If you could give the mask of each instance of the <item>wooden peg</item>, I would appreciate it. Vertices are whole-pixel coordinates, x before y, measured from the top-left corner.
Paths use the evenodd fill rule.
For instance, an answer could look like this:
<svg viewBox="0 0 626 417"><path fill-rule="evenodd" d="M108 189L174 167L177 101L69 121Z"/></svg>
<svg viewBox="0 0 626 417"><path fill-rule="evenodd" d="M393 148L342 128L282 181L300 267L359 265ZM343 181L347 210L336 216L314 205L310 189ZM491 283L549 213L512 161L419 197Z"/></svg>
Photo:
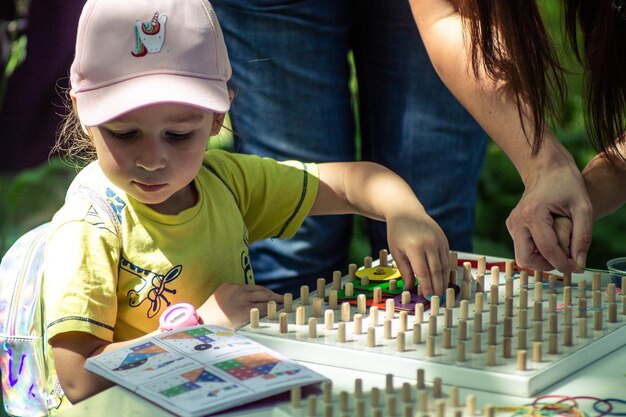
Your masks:
<svg viewBox="0 0 626 417"><path fill-rule="evenodd" d="M486 292L485 283L485 278L484 274L477 274L476 277L476 293L482 293Z"/></svg>
<svg viewBox="0 0 626 417"><path fill-rule="evenodd" d="M373 303L376 304L380 304L382 301L382 288L378 287L375 287L373 291Z"/></svg>
<svg viewBox="0 0 626 417"><path fill-rule="evenodd" d="M475 312L482 312L484 309L484 293L475 293L475 297L474 304Z"/></svg>
<svg viewBox="0 0 626 417"><path fill-rule="evenodd" d="M296 325L300 325L300 326L305 324L305 307L301 306L298 306L296 309Z"/></svg>
<svg viewBox="0 0 626 417"><path fill-rule="evenodd" d="M434 357L435 355L435 346L436 340L435 336L429 335L426 339L426 351L425 356L428 357Z"/></svg>
<svg viewBox="0 0 626 417"><path fill-rule="evenodd" d="M460 308L459 319L463 320L467 320L469 316L468 317L469 311L469 301L467 300L461 300L460 303Z"/></svg>
<svg viewBox="0 0 626 417"><path fill-rule="evenodd" d="M410 303L411 299L411 295L409 291L403 291L401 295L401 303L405 305Z"/></svg>
<svg viewBox="0 0 626 417"><path fill-rule="evenodd" d="M506 359L507 359L511 358L512 344L512 338L508 337L504 337L506 338L503 338L502 349L502 357Z"/></svg>
<svg viewBox="0 0 626 417"><path fill-rule="evenodd" d="M385 305L385 318L390 320L394 318L395 314L395 302L393 298L390 298L386 300Z"/></svg>
<svg viewBox="0 0 626 417"><path fill-rule="evenodd" d="M446 301L445 299L446 304L446 308L453 309L455 305L455 293L453 288L447 288L446 291Z"/></svg>
<svg viewBox="0 0 626 417"><path fill-rule="evenodd" d="M354 315L354 323L353 332L355 335L359 335L363 334L362 325L362 314L358 313Z"/></svg>
<svg viewBox="0 0 626 417"><path fill-rule="evenodd" d="M360 314L365 314L367 309L366 301L367 301L365 294L359 294L357 297L357 312Z"/></svg>
<svg viewBox="0 0 626 417"><path fill-rule="evenodd" d="M477 261L477 275L483 275L484 277L486 270L486 257L481 255L482 256L478 256Z"/></svg>
<svg viewBox="0 0 626 417"><path fill-rule="evenodd" d="M260 313L258 308L254 308L250 309L250 327L254 329L258 329L259 327Z"/></svg>
<svg viewBox="0 0 626 417"><path fill-rule="evenodd" d="M314 317L310 317L308 321L308 337L312 339L317 337L317 319Z"/></svg>
<svg viewBox="0 0 626 417"><path fill-rule="evenodd" d="M592 291L600 291L601 289L601 274L598 272L594 272L592 275Z"/></svg>
<svg viewBox="0 0 626 417"><path fill-rule="evenodd" d="M460 319L457 324L458 331L457 332L457 340L459 341L463 341L467 340L467 322L466 320Z"/></svg>
<svg viewBox="0 0 626 417"><path fill-rule="evenodd" d="M329 309L325 310L324 318L325 330L333 330L334 328L334 312L332 309Z"/></svg>
<svg viewBox="0 0 626 417"><path fill-rule="evenodd" d="M289 292L284 294L283 301L283 311L287 313L291 313L293 310L293 297L292 293Z"/></svg>
<svg viewBox="0 0 626 417"><path fill-rule="evenodd" d="M431 316L435 316L439 315L440 298L436 295L432 295L430 302L431 302L430 309L430 314Z"/></svg>
<svg viewBox="0 0 626 417"><path fill-rule="evenodd" d="M514 282L512 278L506 278L505 283L505 298L512 298L514 295Z"/></svg>
<svg viewBox="0 0 626 417"><path fill-rule="evenodd" d="M384 320L383 331L383 338L386 340L390 340L392 337L392 320L390 319L386 319Z"/></svg>
<svg viewBox="0 0 626 417"><path fill-rule="evenodd" d="M543 301L543 283L541 282L536 282L534 288L534 300L535 302L539 302Z"/></svg>
<svg viewBox="0 0 626 417"><path fill-rule="evenodd" d="M279 315L279 333L284 334L288 333L288 313L282 311Z"/></svg>
<svg viewBox="0 0 626 417"><path fill-rule="evenodd" d="M437 334L437 316L432 315L430 316L429 317L429 335L434 336L438 335Z"/></svg>
<svg viewBox="0 0 626 417"><path fill-rule="evenodd" d="M276 302L272 300L267 303L267 319L270 320L276 320L277 316L276 315Z"/></svg>
<svg viewBox="0 0 626 417"><path fill-rule="evenodd" d="M341 321L345 322L349 322L350 320L350 306L349 302L342 302L341 307Z"/></svg>
<svg viewBox="0 0 626 417"><path fill-rule="evenodd" d="M309 288L307 285L303 285L300 289L300 304L304 306L310 305L309 304Z"/></svg>
<svg viewBox="0 0 626 417"><path fill-rule="evenodd" d="M552 355L554 355L558 354L558 333L552 333L548 335L549 344L548 353Z"/></svg>
<svg viewBox="0 0 626 417"><path fill-rule="evenodd" d="M398 331L396 335L396 351L399 352L403 352L406 350L405 333L404 331Z"/></svg>
<svg viewBox="0 0 626 417"><path fill-rule="evenodd" d="M496 286L498 286L500 282L500 268L497 266L492 266L491 271L491 287Z"/></svg>
<svg viewBox="0 0 626 417"><path fill-rule="evenodd" d="M338 325L337 339L338 343L346 343L346 324L343 322L339 322Z"/></svg>
<svg viewBox="0 0 626 417"><path fill-rule="evenodd" d="M421 343L421 324L417 322L415 322L413 326L412 337L412 342L415 346Z"/></svg>
<svg viewBox="0 0 626 417"><path fill-rule="evenodd" d="M472 353L477 354L478 354L482 353L482 342L481 333L476 333L476 331L473 335L472 342Z"/></svg>
<svg viewBox="0 0 626 417"><path fill-rule="evenodd" d="M367 331L367 346L370 347L375 347L376 345L376 336L375 327L369 327Z"/></svg>
<svg viewBox="0 0 626 417"><path fill-rule="evenodd" d="M341 271L335 270L332 275L332 289L338 292L341 288L341 280L342 276ZM356 268L356 264L351 264L354 265Z"/></svg>
<svg viewBox="0 0 626 417"><path fill-rule="evenodd" d="M415 306L415 310L414 314L415 318L415 322L420 323L424 321L424 304L422 303L417 303Z"/></svg>
<svg viewBox="0 0 626 417"><path fill-rule="evenodd" d="M369 319L370 319L369 324L370 327L377 327L379 323L378 321L379 315L379 308L375 306L371 306L370 308Z"/></svg>
<svg viewBox="0 0 626 417"><path fill-rule="evenodd" d="M527 354L526 350L518 350L517 355L517 370L521 371L525 371L527 368L526 364L527 358Z"/></svg>
<svg viewBox="0 0 626 417"><path fill-rule="evenodd" d="M442 341L442 349L450 349L451 347L451 329L446 327L442 331L442 336L443 334Z"/></svg>
<svg viewBox="0 0 626 417"><path fill-rule="evenodd" d="M506 260L505 263L505 275L506 279L512 279L514 271L514 261L512 260Z"/></svg>
<svg viewBox="0 0 626 417"><path fill-rule="evenodd" d="M496 285L492 285L490 288L490 304L493 305L498 305L499 303L499 287Z"/></svg>
<svg viewBox="0 0 626 417"><path fill-rule="evenodd" d="M328 307L331 309L336 310L338 307L338 294L337 290L333 289L332 288L329 292L329 296Z"/></svg>
<svg viewBox="0 0 626 417"><path fill-rule="evenodd" d="M356 276L357 266L355 263L350 263L348 266L348 281L352 281L354 280Z"/></svg>
<svg viewBox="0 0 626 417"><path fill-rule="evenodd" d="M539 301L535 301L533 307L533 320L536 321L542 321L543 319L543 303Z"/></svg>
<svg viewBox="0 0 626 417"><path fill-rule="evenodd" d="M351 282L346 282L344 285L344 292L347 298L348 297L352 297L354 294L354 284Z"/></svg>
<svg viewBox="0 0 626 417"><path fill-rule="evenodd" d="M326 282L325 278L318 278L316 284L317 284L316 289L316 296L322 299L324 299L326 296L325 292Z"/></svg>
<svg viewBox="0 0 626 417"><path fill-rule="evenodd" d="M489 324L496 325L499 323L498 318L499 311L498 306L497 304L491 304L489 308Z"/></svg>
<svg viewBox="0 0 626 417"><path fill-rule="evenodd" d="M408 325L408 312L406 311L401 311L399 314L399 331L403 332L407 331Z"/></svg>
<svg viewBox="0 0 626 417"><path fill-rule="evenodd" d="M385 249L381 249L379 252L379 263L381 267L387 267L388 265L388 251Z"/></svg>
<svg viewBox="0 0 626 417"><path fill-rule="evenodd" d="M487 361L487 366L496 366L497 362L496 357L496 346L494 345L488 345L487 348L487 355L486 353Z"/></svg>
<svg viewBox="0 0 626 417"><path fill-rule="evenodd" d="M321 317L322 313L322 299L316 296L313 299L312 307L311 311L311 315L316 318Z"/></svg>
<svg viewBox="0 0 626 417"><path fill-rule="evenodd" d="M295 408L299 408L300 407L301 395L301 387L297 386L299 387L295 387L291 388L290 393L290 401L291 407Z"/></svg>

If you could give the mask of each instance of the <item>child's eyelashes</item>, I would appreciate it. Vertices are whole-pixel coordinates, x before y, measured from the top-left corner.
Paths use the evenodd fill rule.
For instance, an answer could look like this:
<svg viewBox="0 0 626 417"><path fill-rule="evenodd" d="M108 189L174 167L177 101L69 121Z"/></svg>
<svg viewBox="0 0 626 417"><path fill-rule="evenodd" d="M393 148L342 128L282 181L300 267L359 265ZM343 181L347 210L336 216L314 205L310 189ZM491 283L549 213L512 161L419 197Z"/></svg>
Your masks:
<svg viewBox="0 0 626 417"><path fill-rule="evenodd" d="M165 135L170 139L176 141L182 141L190 139L193 137L194 133L193 131L189 131L191 132L179 133L169 132Z"/></svg>
<svg viewBox="0 0 626 417"><path fill-rule="evenodd" d="M135 130L125 131L117 131L109 129L105 129L106 132L108 136L115 139L126 140L133 139L137 137L139 133Z"/></svg>
<svg viewBox="0 0 626 417"><path fill-rule="evenodd" d="M105 128L106 133L110 138L122 140L130 140L138 138L142 135L138 130L120 131ZM193 138L195 131L189 131L187 132L165 132L164 137L168 140L176 142L179 141L184 141Z"/></svg>

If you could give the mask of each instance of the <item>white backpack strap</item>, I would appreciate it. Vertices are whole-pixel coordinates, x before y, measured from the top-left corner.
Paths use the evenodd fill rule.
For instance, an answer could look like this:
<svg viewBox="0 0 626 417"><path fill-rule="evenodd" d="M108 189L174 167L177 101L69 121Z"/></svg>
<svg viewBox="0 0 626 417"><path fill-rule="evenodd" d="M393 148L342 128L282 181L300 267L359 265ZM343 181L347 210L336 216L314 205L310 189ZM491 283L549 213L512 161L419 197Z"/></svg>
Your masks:
<svg viewBox="0 0 626 417"><path fill-rule="evenodd" d="M107 201L100 196L97 192L90 188L84 185L80 185L76 190L76 192L82 192L89 196L103 211L107 213L113 224L115 228L116 234L119 240L120 244L120 256L123 248L122 230L120 221L110 205Z"/></svg>

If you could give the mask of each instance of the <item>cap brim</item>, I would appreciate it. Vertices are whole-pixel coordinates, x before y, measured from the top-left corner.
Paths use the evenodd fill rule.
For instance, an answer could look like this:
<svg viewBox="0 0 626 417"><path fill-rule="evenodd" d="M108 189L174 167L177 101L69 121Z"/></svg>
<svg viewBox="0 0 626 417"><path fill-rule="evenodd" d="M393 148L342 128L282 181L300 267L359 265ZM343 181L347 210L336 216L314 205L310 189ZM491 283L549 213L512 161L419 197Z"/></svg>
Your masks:
<svg viewBox="0 0 626 417"><path fill-rule="evenodd" d="M180 75L166 74L154 74L133 78L100 88L75 93L77 110L81 123L87 126L95 126L109 121L134 110L156 104L163 103L179 103L215 112L224 113L230 109L230 100L226 82L222 80L213 80Z"/></svg>

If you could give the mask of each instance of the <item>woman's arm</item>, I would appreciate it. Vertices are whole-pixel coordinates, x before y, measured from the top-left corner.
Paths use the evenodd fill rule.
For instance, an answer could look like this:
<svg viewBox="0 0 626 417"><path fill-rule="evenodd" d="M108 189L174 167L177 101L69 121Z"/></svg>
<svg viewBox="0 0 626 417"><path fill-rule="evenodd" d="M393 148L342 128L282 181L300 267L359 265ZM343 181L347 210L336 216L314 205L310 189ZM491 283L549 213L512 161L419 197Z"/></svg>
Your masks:
<svg viewBox="0 0 626 417"><path fill-rule="evenodd" d="M621 207L626 203L626 161L616 159L614 164L609 161L605 155L601 154L593 158L583 170L583 174L587 187L588 192L593 206L594 219L598 219L607 216Z"/></svg>
<svg viewBox="0 0 626 417"><path fill-rule="evenodd" d="M320 183L318 193L310 213L311 215L334 214L358 214L387 223L389 247L403 279L406 288L411 289L414 285L414 277L418 278L422 292L427 297L434 293L441 295L447 287L449 279L449 249L447 240L442 230L427 213L407 183L391 171L378 164L367 162L353 162L351 163L327 163L319 164Z"/></svg>
<svg viewBox="0 0 626 417"><path fill-rule="evenodd" d="M463 18L458 10L457 1L445 0L411 0L412 10L421 35L433 64L444 83L509 157L518 171L525 186L525 191L520 201L507 220L509 231L514 241L516 258L519 265L545 270L555 267L563 271L579 270L584 267L587 251L591 242L591 204L585 191L583 179L573 159L551 131L544 129L542 147L536 156L532 156L532 149L522 126L533 126L528 119L522 125L515 97L505 83L480 74L476 77L473 71L468 43L470 34L464 33ZM553 224L554 215L569 217L573 223L570 252L566 253L559 247Z"/></svg>

